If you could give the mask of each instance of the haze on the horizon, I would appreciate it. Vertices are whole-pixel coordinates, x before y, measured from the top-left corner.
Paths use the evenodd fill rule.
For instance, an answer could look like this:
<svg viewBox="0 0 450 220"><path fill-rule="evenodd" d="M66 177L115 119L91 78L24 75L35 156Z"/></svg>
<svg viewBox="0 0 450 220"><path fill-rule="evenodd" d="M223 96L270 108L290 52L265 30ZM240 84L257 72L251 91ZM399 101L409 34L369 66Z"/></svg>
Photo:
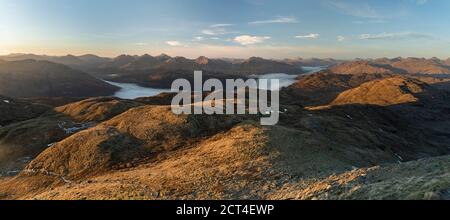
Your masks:
<svg viewBox="0 0 450 220"><path fill-rule="evenodd" d="M165 0L26 0L0 0L0 54L19 53L30 53L54 55L74 54L78 55L90 53L105 56L115 56L119 54L155 54L164 53L189 57L197 57L201 55L212 57L230 57L241 58L253 56L260 56L268 58L311 57L356 58L409 56L450 58L450 0L319 0L315 1L307 0Z"/></svg>

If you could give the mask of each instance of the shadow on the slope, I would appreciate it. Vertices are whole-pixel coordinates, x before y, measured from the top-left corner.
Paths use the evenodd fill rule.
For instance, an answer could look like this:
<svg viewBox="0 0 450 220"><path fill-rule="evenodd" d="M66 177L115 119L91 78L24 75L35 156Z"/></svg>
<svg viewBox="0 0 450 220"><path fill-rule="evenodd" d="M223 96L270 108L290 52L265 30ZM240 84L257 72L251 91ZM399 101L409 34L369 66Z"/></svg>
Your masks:
<svg viewBox="0 0 450 220"><path fill-rule="evenodd" d="M369 149L377 148L382 151L394 153L400 162L414 160L426 157L446 155L450 154L450 105L450 94L439 89L432 93L428 92L416 94L420 98L418 102L384 106L357 104L334 106L313 110L302 109L281 116L281 125L311 132L311 139L316 135L327 138L330 142L329 144L344 147L353 146L355 151L369 151Z"/></svg>

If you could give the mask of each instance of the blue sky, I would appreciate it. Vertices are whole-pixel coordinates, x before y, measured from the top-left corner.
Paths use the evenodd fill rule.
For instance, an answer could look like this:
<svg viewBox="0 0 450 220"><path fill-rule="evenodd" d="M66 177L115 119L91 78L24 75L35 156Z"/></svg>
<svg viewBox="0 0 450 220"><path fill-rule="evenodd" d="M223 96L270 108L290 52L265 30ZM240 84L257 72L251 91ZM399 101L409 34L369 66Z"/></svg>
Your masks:
<svg viewBox="0 0 450 220"><path fill-rule="evenodd" d="M0 0L0 54L23 52L56 55L92 53L105 56L115 56L121 54L141 54L148 53L154 55L162 53L191 57L203 55L211 57L240 57L260 56L268 58L306 57L331 57L335 58L416 56L450 58L450 1L446 0L256 0L86 0Z"/></svg>

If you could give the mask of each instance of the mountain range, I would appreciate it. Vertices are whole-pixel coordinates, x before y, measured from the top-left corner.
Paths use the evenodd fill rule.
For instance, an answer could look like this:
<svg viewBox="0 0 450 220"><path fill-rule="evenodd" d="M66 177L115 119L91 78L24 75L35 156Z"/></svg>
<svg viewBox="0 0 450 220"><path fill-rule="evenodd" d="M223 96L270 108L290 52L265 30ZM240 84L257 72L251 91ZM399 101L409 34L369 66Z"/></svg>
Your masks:
<svg viewBox="0 0 450 220"><path fill-rule="evenodd" d="M450 74L450 67L445 61L436 59L412 58L397 58L393 59L381 58L382 59L366 60L346 62L336 65L330 69L331 72L336 73L346 73L350 74L357 73L388 73L392 74L396 73L419 74Z"/></svg>
<svg viewBox="0 0 450 220"><path fill-rule="evenodd" d="M246 60L232 61L225 59L212 59L202 56L196 59L189 59L182 57L171 57L165 54L157 56L153 56L146 54L141 56L131 55L123 55L113 58L105 58L90 54L86 55L78 56L69 55L65 56L54 56L27 54L11 54L4 56L0 56L0 59L7 61L15 61L31 59L41 61L48 61L66 65L73 68L88 71L105 71L109 69L120 71L128 71L151 70L159 69L170 70L199 70L219 72L230 74L258 75L276 72L295 74L302 73L301 66L292 65L287 62L273 60L269 60L257 57L253 57Z"/></svg>

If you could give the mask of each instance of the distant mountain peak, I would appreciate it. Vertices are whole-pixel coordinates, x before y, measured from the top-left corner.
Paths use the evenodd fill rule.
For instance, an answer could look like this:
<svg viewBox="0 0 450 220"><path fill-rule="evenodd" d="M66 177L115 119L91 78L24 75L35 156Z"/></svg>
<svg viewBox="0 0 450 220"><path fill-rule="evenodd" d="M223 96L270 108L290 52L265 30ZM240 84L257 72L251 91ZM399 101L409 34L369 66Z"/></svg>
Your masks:
<svg viewBox="0 0 450 220"><path fill-rule="evenodd" d="M188 59L184 57L180 56L175 56L177 57L173 57L166 61L170 63L175 62L188 61Z"/></svg>
<svg viewBox="0 0 450 220"><path fill-rule="evenodd" d="M265 59L261 57L257 57L253 56L255 57L251 57L247 59L248 61L257 60L263 60Z"/></svg>
<svg viewBox="0 0 450 220"><path fill-rule="evenodd" d="M161 54L156 57L161 58L169 59L172 57L164 53Z"/></svg>
<svg viewBox="0 0 450 220"><path fill-rule="evenodd" d="M154 57L148 54L145 54L140 57L141 58L152 58Z"/></svg>
<svg viewBox="0 0 450 220"><path fill-rule="evenodd" d="M203 56L201 56L197 58L196 61L197 64L205 65L209 63L210 61L207 57Z"/></svg>
<svg viewBox="0 0 450 220"><path fill-rule="evenodd" d="M80 56L81 57L100 57L94 54L85 54Z"/></svg>
<svg viewBox="0 0 450 220"><path fill-rule="evenodd" d="M172 58L166 54L163 53L159 55L154 58L160 62L164 62Z"/></svg>
<svg viewBox="0 0 450 220"><path fill-rule="evenodd" d="M133 57L135 57L127 54L122 54L118 56L117 55L116 59L119 58L119 59L122 58Z"/></svg>

